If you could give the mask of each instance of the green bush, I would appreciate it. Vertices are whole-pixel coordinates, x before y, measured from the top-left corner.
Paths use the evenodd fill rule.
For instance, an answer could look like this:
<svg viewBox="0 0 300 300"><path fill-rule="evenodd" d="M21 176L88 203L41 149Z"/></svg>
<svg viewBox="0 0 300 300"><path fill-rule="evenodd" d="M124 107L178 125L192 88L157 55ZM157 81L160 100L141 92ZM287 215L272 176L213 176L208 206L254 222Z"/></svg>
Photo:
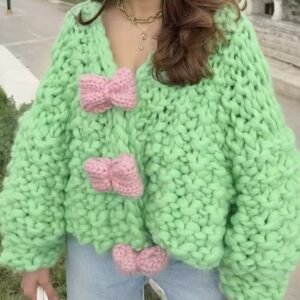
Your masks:
<svg viewBox="0 0 300 300"><path fill-rule="evenodd" d="M12 97L7 97L5 93L1 87L0 89L0 142L1 140L0 147L0 190L1 192L3 178L5 175L5 169L7 164L10 159L10 150L14 139L19 117L21 115L32 105L26 104L22 105L19 109L16 108L15 103Z"/></svg>
<svg viewBox="0 0 300 300"><path fill-rule="evenodd" d="M9 99L1 88L0 90L0 141L1 139L0 148L0 191L1 189L1 185L4 174L4 170L7 163L9 159L9 150L12 144L13 140L13 133L15 130L17 124L17 120L16 116L17 112L14 103L10 97Z"/></svg>

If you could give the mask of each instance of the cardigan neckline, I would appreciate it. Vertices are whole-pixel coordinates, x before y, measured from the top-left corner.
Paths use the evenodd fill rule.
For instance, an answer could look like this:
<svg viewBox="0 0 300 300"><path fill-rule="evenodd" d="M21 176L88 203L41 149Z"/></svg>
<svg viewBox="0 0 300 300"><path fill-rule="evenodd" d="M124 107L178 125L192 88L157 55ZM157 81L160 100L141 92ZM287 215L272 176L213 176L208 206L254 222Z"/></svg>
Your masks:
<svg viewBox="0 0 300 300"><path fill-rule="evenodd" d="M107 60L104 65L108 67L105 71L111 75L115 74L119 69L124 68L132 72L135 78L139 79L150 66L154 52L154 50L151 50L146 59L135 71L129 67L125 66L119 66L116 62L113 53L110 40L107 34L107 32L103 22L103 19L105 15L105 11L103 11L99 17L94 21L96 26L95 29L95 40L97 44L96 48L101 50L106 54ZM96 6L93 9L93 14L97 12L100 7L101 3L97 2L91 2ZM98 33L98 32L100 32L100 39Z"/></svg>

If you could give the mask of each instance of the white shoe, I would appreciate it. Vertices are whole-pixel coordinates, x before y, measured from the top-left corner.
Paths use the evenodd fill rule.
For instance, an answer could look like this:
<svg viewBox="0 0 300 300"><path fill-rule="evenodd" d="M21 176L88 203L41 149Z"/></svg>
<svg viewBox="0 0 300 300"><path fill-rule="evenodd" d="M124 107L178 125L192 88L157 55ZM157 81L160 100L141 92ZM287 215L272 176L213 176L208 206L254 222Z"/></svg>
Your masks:
<svg viewBox="0 0 300 300"><path fill-rule="evenodd" d="M42 287L40 286L38 286L37 291L37 300L48 300L47 294L46 293Z"/></svg>

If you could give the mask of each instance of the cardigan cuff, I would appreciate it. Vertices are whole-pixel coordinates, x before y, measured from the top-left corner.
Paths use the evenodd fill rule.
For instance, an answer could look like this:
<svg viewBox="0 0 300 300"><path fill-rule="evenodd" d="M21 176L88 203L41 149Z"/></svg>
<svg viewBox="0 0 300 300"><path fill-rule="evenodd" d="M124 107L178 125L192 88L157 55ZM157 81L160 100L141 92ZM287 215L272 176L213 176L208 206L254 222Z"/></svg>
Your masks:
<svg viewBox="0 0 300 300"><path fill-rule="evenodd" d="M219 270L220 277L220 281L219 285L220 289L225 296L227 300L282 300L286 291L289 279L289 273L280 274L276 274L274 277L270 278L266 276L263 278L258 278L254 275L256 274L248 273L236 275L223 269Z"/></svg>
<svg viewBox="0 0 300 300"><path fill-rule="evenodd" d="M4 239L2 242L3 251L0 254L0 265L4 267L10 268L14 272L27 272L34 271L41 268L49 268L54 266L57 262L60 256L65 250L65 240L64 238L59 241L48 246L39 246L31 244L15 243Z"/></svg>

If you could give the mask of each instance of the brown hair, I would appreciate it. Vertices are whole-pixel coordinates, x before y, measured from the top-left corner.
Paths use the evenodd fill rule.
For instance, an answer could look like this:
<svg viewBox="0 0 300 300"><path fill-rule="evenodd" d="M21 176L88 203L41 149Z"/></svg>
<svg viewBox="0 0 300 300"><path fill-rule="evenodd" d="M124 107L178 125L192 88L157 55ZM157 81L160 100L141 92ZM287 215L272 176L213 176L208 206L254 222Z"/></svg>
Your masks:
<svg viewBox="0 0 300 300"><path fill-rule="evenodd" d="M202 78L210 77L214 74L208 65L208 58L216 48L219 42L225 41L224 31L215 24L213 17L214 13L224 5L232 5L237 11L237 21L240 17L240 8L236 0L162 0L162 27L157 39L157 48L153 56L152 62L154 66L153 73L154 77L162 83L170 85L182 85L198 83ZM92 0L98 2L103 2L103 4L97 13L91 19L84 21L82 17L81 10L76 20L82 25L87 25L96 20L101 13L108 7L112 0ZM166 71L167 78L163 78L161 72ZM242 11L246 6L243 6Z"/></svg>

